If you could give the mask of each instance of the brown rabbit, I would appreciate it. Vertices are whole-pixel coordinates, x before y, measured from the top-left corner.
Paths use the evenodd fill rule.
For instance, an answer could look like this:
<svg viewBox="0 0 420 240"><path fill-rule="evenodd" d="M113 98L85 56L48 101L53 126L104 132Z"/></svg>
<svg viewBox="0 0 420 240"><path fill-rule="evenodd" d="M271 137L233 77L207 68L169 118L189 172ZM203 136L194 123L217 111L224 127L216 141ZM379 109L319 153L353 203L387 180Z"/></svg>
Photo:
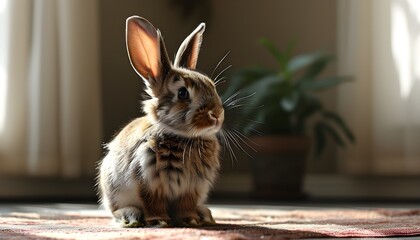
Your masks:
<svg viewBox="0 0 420 240"><path fill-rule="evenodd" d="M220 146L216 135L221 128L224 118L224 110L213 81L208 77L194 70L196 65L205 26L202 22L182 43L176 55L174 65L170 61L161 34L151 23L142 17L132 16L126 21L126 36L127 50L132 66L145 82L149 99L143 102L143 108L146 115L131 122L106 146L108 152L100 164L99 185L102 203L106 209L112 212L115 221L123 227L158 226L172 225L177 226L209 224L215 223L209 209L203 205L219 170L219 152Z"/></svg>

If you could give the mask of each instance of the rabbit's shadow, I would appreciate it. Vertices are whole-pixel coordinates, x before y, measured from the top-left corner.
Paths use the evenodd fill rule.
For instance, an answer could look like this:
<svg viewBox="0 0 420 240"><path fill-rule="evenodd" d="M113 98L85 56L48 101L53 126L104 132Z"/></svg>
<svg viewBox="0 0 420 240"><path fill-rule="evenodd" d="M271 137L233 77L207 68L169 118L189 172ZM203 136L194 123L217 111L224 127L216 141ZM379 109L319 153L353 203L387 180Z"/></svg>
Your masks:
<svg viewBox="0 0 420 240"><path fill-rule="evenodd" d="M271 238L298 238L313 237L317 237L324 238L330 236L316 231L302 230L292 230L280 227L283 222L260 222L262 223L242 224L233 224L231 223L227 224L223 223L196 227L194 228L209 231L215 231L228 234L230 233L234 233L242 235L247 238L262 238L266 237ZM260 226L264 224L268 226ZM271 225L274 227L269 227Z"/></svg>

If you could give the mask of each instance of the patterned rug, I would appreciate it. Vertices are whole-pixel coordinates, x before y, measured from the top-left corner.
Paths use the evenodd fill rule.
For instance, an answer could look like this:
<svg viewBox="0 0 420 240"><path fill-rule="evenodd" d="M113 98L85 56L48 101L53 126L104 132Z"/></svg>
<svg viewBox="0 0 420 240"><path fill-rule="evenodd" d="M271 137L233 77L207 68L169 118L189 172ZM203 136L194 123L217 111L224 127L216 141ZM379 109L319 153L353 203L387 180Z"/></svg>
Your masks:
<svg viewBox="0 0 420 240"><path fill-rule="evenodd" d="M323 209L283 210L278 208L268 209L262 209L257 206L253 207L214 206L210 207L217 222L215 226L191 228L149 228L123 229L113 226L109 217L105 211L96 209L86 210L79 206L68 205L63 208L51 208L44 206L36 206L16 207L0 213L0 239L178 239L182 240L191 239L284 239L338 237L374 237L397 236L411 236L420 235L420 210L363 209Z"/></svg>

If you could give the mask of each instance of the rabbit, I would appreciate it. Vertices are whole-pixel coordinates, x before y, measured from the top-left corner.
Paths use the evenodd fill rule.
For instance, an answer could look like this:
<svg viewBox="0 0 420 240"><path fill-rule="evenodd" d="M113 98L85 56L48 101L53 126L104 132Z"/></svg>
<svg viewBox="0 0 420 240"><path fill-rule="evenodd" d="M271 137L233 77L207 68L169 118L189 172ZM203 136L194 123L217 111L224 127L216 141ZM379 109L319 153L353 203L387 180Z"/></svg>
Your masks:
<svg viewBox="0 0 420 240"><path fill-rule="evenodd" d="M144 116L133 120L120 131L111 142L105 145L107 153L99 165L98 183L101 202L104 207L112 213L114 221L121 227L140 227L191 226L215 223L210 210L203 205L219 171L220 166L219 159L220 144L217 135L223 124L224 118L224 109L214 83L209 77L195 70L205 28L205 23L201 23L182 43L172 64L169 59L161 33L147 19L133 15L126 20L126 45L130 63L139 76L144 80L148 98L143 103Z"/></svg>

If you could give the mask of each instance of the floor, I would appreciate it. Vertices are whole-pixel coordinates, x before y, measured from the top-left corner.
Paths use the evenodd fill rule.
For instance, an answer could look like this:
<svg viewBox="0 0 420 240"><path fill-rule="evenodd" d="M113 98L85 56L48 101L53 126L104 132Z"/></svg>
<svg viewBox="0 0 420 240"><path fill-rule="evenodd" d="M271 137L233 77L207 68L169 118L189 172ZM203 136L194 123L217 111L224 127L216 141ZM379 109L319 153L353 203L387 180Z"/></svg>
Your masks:
<svg viewBox="0 0 420 240"><path fill-rule="evenodd" d="M283 210L287 211L298 210L308 210L331 209L335 208L362 209L382 208L391 209L420 209L420 203L412 202L364 202L334 201L336 202L324 201L300 202L296 203L290 202L272 203L261 203L237 201L216 201L210 204L210 208L233 208L250 209L273 210ZM17 203L0 203L0 213L5 214L13 212L26 212L28 213L35 212L64 211L79 211L87 214L98 211L98 205L94 203ZM420 239L420 236L418 237L393 238L396 239ZM349 238L352 239L361 239L359 238Z"/></svg>

